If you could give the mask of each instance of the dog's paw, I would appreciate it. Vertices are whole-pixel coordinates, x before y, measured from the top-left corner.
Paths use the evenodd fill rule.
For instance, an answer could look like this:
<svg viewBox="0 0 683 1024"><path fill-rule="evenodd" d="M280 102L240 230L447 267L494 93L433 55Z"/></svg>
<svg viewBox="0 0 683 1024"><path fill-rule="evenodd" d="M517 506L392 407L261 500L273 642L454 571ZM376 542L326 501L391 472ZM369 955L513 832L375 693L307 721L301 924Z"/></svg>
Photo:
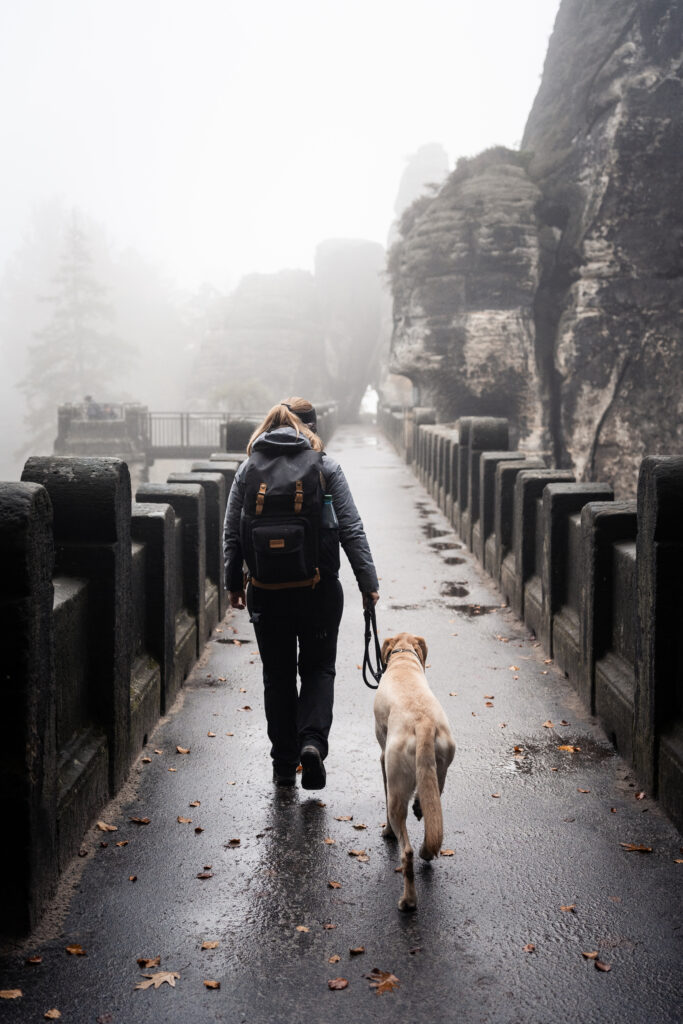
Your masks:
<svg viewBox="0 0 683 1024"><path fill-rule="evenodd" d="M427 848L425 844L422 844L420 848L419 855L421 859L428 862L434 859L436 855L434 852Z"/></svg>
<svg viewBox="0 0 683 1024"><path fill-rule="evenodd" d="M404 912L411 912L416 910L416 900L412 899L402 896L398 902L398 909Z"/></svg>
<svg viewBox="0 0 683 1024"><path fill-rule="evenodd" d="M416 797L414 801L412 806L413 812L418 821L422 819L423 815L419 797Z"/></svg>
<svg viewBox="0 0 683 1024"><path fill-rule="evenodd" d="M395 834L393 830L388 823L383 829L381 834L383 838L390 839L396 839Z"/></svg>

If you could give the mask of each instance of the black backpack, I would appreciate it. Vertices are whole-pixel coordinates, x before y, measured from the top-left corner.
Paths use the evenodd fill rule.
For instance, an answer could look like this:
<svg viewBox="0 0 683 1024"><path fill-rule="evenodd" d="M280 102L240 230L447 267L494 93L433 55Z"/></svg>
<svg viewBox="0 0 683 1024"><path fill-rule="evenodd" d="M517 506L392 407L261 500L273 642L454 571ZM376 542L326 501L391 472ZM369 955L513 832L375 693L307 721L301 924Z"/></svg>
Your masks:
<svg viewBox="0 0 683 1024"><path fill-rule="evenodd" d="M319 581L319 540L324 488L321 453L306 447L285 455L254 451L248 460L244 477L244 498L240 527L242 551L254 586L271 590L313 586Z"/></svg>

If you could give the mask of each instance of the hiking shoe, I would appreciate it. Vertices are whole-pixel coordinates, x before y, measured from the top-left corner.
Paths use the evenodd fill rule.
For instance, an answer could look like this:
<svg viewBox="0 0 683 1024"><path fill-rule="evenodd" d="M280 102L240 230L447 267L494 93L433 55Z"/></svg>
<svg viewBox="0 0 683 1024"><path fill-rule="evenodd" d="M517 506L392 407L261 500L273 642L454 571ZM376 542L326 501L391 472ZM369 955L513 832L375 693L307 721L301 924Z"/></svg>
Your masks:
<svg viewBox="0 0 683 1024"><path fill-rule="evenodd" d="M287 771L280 771L273 767L273 781L277 786L288 787L294 787L296 782L296 776L295 771L285 770Z"/></svg>
<svg viewBox="0 0 683 1024"><path fill-rule="evenodd" d="M312 745L303 746L301 753L302 777L301 785L303 789L315 790L324 788L326 783L326 772L321 755L317 748Z"/></svg>

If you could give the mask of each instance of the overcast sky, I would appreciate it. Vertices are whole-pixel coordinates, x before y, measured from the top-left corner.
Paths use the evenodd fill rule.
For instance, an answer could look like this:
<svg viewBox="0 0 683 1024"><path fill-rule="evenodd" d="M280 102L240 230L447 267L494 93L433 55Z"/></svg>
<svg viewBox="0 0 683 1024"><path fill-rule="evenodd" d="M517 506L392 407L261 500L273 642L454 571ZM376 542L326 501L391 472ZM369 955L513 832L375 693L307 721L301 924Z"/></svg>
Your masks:
<svg viewBox="0 0 683 1024"><path fill-rule="evenodd" d="M393 214L394 199L406 157L426 141L442 142L451 162L495 144L518 145L539 80L559 0L344 0L115 0L1 0L0 5L0 107L3 147L0 205L0 269L19 242L34 203L57 196L105 224L116 246L132 245L165 268L180 285L192 288L206 280L224 288L247 271L311 266L314 246L325 237L364 237L384 243Z"/></svg>

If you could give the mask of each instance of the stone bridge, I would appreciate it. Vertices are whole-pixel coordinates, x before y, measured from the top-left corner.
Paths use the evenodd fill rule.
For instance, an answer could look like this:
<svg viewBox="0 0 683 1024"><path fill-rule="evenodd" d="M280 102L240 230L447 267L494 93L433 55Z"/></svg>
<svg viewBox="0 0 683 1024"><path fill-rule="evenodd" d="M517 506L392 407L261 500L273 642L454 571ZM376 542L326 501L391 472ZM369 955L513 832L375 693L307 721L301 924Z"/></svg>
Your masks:
<svg viewBox="0 0 683 1024"><path fill-rule="evenodd" d="M382 409L379 427L339 428L329 450L341 460L364 518L381 577L380 630L384 636L406 628L425 635L430 648L428 677L451 719L458 749L444 793L445 847L437 865L417 872L419 908L415 916L399 915L395 849L379 837L383 805L370 693L361 685L362 623L358 593L348 571L328 786L322 794L272 792L257 661L249 621L228 609L222 584L220 534L227 493L237 465L235 453L216 453L163 484L142 484L132 500L128 466L117 458L55 456L28 460L20 482L0 484L5 731L0 757L6 867L1 879L2 928L8 939L0 966L1 990L22 993L2 1008L7 1020L27 1020L55 1006L70 1021L231 1020L273 1022L377 1020L513 1021L545 1024L572 1010L583 1021L678 1021L681 964L674 895L680 891L683 709L683 458L650 457L642 464L637 502L617 502L606 485L579 483L533 454L509 450L507 421L482 417L435 425L430 409ZM162 955L162 968L180 974L175 989L135 993L136 958ZM377 997L364 976L375 966L399 976L401 989ZM330 992L326 982L341 975L349 989ZM64 952L74 942L87 951L85 959ZM596 970L590 952L612 971Z"/></svg>

